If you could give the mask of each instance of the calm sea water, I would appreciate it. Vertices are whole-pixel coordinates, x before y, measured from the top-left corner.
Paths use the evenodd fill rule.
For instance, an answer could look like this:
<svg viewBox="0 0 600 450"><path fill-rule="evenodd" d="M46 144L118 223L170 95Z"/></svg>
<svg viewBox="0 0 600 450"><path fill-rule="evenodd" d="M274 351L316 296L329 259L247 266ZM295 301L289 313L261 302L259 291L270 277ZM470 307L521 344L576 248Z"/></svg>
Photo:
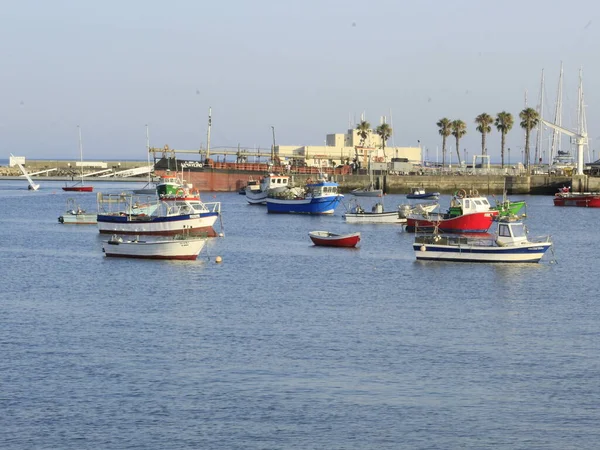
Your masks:
<svg viewBox="0 0 600 450"><path fill-rule="evenodd" d="M556 250L537 265L498 265L416 262L411 247L413 236L394 225L346 225L340 207L333 217L268 215L263 207L249 206L239 194L204 194L204 199L222 201L224 238L214 238L196 262L170 262L106 259L101 252L102 239L95 226L65 226L56 222L73 193L62 193L59 184L43 183L40 192L27 192L25 182L1 181L0 186L0 261L2 285L0 292L0 448L7 449L439 449L459 448L592 449L600 442L600 376L597 226L600 210L553 207L551 197L528 197L528 225L533 235L552 234ZM314 248L306 233L320 229L341 232L360 229L363 238L359 249ZM82 206L94 211L95 194L77 194ZM118 193L132 185L98 184L96 190ZM404 201L401 195L389 195L384 202L391 208Z"/></svg>

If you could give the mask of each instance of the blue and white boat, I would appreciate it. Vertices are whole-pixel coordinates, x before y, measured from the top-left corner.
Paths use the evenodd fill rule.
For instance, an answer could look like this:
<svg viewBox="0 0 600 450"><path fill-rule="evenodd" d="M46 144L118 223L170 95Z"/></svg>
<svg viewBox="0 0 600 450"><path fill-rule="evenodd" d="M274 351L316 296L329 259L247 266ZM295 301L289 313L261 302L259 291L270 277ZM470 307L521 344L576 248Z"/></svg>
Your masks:
<svg viewBox="0 0 600 450"><path fill-rule="evenodd" d="M99 193L97 221L99 232L104 234L143 235L173 235L187 233L191 235L204 234L209 237L216 237L217 233L214 226L221 213L220 202L205 203L198 200L178 199L171 201L161 199L147 202L139 201L134 196L123 194L105 194Z"/></svg>
<svg viewBox="0 0 600 450"><path fill-rule="evenodd" d="M267 197L266 201L268 213L316 214L333 214L336 208L344 196L338 192L338 183L327 181L323 178L316 182L308 181L304 189L291 189L281 192L270 193Z"/></svg>
<svg viewBox="0 0 600 450"><path fill-rule="evenodd" d="M439 192L428 193L423 189L417 188L413 188L410 193L406 195L407 200L408 199L423 199L436 200L439 198L440 194Z"/></svg>
<svg viewBox="0 0 600 450"><path fill-rule="evenodd" d="M413 247L417 260L501 263L536 263L540 261L546 252L552 245L550 236L528 239L526 227L523 222L513 217L508 216L499 218L496 233L482 236L448 235L432 234L416 235Z"/></svg>

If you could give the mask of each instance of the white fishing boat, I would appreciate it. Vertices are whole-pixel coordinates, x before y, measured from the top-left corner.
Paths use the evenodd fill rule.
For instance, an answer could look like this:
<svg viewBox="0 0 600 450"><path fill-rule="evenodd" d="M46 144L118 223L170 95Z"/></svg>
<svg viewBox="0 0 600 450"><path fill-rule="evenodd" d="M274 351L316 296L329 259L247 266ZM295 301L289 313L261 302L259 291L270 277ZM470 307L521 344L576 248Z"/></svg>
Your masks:
<svg viewBox="0 0 600 450"><path fill-rule="evenodd" d="M245 189L246 200L252 205L261 204L266 204L268 196L284 192L291 188L290 177L285 175L276 175L271 173L261 179L257 190L257 186L249 182Z"/></svg>
<svg viewBox="0 0 600 450"><path fill-rule="evenodd" d="M73 198L69 198L67 201L67 205L66 212L62 215L58 217L58 222L62 224L75 224L79 225L96 224L97 222L97 213L88 213L77 204Z"/></svg>
<svg viewBox="0 0 600 450"><path fill-rule="evenodd" d="M380 197L384 194L382 189L377 189L372 185L370 185L364 188L359 188L351 190L350 193L355 196L368 197Z"/></svg>
<svg viewBox="0 0 600 450"><path fill-rule="evenodd" d="M497 225L497 232L486 237L480 236L454 235L442 235L436 232L425 234L416 234L413 248L417 260L501 263L536 263L540 261L546 252L552 245L551 236L546 236L529 239L526 228L522 221L507 216L499 219Z"/></svg>
<svg viewBox="0 0 600 450"><path fill-rule="evenodd" d="M196 238L185 236L175 236L174 238L166 240L141 240L138 238L131 240L124 240L121 236L114 235L111 239L103 243L103 251L107 257L139 258L144 259L183 260L195 260L206 243L206 238Z"/></svg>
<svg viewBox="0 0 600 450"><path fill-rule="evenodd" d="M412 214L428 214L433 212L439 207L439 203L435 202L421 202L423 203L405 204L400 204L398 207L400 217L405 218Z"/></svg>
<svg viewBox="0 0 600 450"><path fill-rule="evenodd" d="M385 211L383 200L373 205L370 211L366 210L357 202L351 203L350 205L349 211L342 215L347 223L388 223L401 224L406 223L406 218L400 217L398 210L392 211Z"/></svg>
<svg viewBox="0 0 600 450"><path fill-rule="evenodd" d="M98 193L97 199L98 207L97 219L99 232L106 234L152 235L171 235L180 234L185 231L191 234L205 234L210 237L216 237L217 233L213 226L221 215L221 206L220 202L205 203L199 200L178 199L174 200L154 200L146 203L138 197L126 194L106 194Z"/></svg>

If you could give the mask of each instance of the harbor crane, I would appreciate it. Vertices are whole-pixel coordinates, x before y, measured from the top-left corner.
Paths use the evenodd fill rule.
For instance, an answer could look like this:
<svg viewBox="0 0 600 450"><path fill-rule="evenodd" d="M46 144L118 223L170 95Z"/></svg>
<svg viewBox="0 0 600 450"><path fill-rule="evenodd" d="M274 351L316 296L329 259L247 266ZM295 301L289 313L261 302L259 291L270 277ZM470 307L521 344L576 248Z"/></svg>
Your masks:
<svg viewBox="0 0 600 450"><path fill-rule="evenodd" d="M565 134L571 137L577 147L577 175L583 175L584 161L584 147L588 142L587 132L582 130L581 134L572 131L542 119L542 121L544 124L557 131Z"/></svg>

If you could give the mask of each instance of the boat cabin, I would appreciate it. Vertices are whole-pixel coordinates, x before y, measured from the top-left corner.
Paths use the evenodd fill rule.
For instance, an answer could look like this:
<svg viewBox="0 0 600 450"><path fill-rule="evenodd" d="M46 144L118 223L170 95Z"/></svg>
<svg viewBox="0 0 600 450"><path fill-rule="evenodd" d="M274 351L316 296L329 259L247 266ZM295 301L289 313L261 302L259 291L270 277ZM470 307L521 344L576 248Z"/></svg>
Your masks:
<svg viewBox="0 0 600 450"><path fill-rule="evenodd" d="M264 177L261 181L262 190L264 191L272 189L283 188L287 188L289 184L289 176L269 174L268 176Z"/></svg>
<svg viewBox="0 0 600 450"><path fill-rule="evenodd" d="M508 217L503 217L499 219L498 224L496 242L499 246L513 246L528 242L526 229L524 223L520 221L515 221Z"/></svg>
<svg viewBox="0 0 600 450"><path fill-rule="evenodd" d="M475 191L474 195L463 194L465 190L461 190L455 195L451 201L449 212L451 217L478 212L488 212L492 208L487 198L483 196L478 196L477 192Z"/></svg>
<svg viewBox="0 0 600 450"><path fill-rule="evenodd" d="M334 196L338 195L338 184L334 182L321 182L319 183L307 184L306 189L307 189L307 193L313 197L327 197Z"/></svg>

